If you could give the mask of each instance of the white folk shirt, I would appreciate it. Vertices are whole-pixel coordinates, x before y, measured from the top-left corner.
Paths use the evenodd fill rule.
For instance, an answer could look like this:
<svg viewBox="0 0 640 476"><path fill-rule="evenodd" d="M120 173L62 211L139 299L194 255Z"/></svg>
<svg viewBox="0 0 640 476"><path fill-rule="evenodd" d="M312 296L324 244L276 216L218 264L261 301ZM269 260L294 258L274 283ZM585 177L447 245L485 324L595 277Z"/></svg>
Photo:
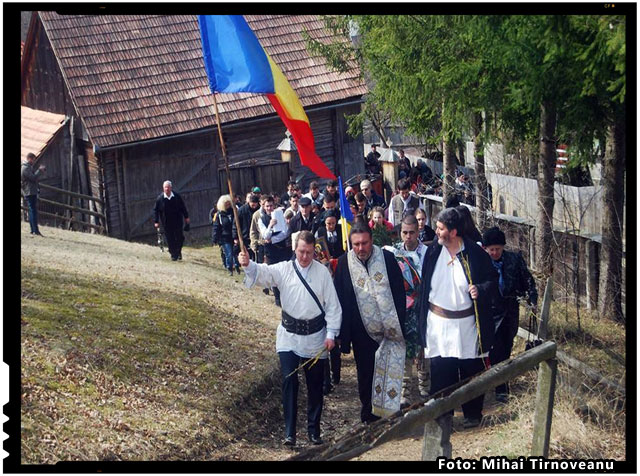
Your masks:
<svg viewBox="0 0 640 476"><path fill-rule="evenodd" d="M425 357L453 357L461 359L469 359L479 357L476 353L477 341L477 334L474 311L467 317L455 319L444 318L435 314L429 310L427 314L427 325ZM473 308L473 303L468 290L469 286L461 261L456 257L452 260L447 248L443 246L434 270L431 281L431 288L428 301L447 310L458 311Z"/></svg>
<svg viewBox="0 0 640 476"><path fill-rule="evenodd" d="M174 196L173 191L168 197L167 194L163 192L164 198L167 198L169 200L173 198Z"/></svg>
<svg viewBox="0 0 640 476"><path fill-rule="evenodd" d="M299 335L286 331L280 322L277 328L276 339L276 352L283 352L293 351L297 355L304 358L315 357L324 344L326 338L335 339L340 330L342 318L342 311L329 270L319 262L314 261L304 269L295 259L296 265L324 308L326 323L326 327L315 333L308 335ZM319 315L321 311L309 292L300 280L293 268L294 261L290 260L271 265L259 264L252 261L245 270L244 284L248 289L254 285L261 287L278 287L283 311L295 319L309 320ZM325 350L320 358L326 358L327 354Z"/></svg>

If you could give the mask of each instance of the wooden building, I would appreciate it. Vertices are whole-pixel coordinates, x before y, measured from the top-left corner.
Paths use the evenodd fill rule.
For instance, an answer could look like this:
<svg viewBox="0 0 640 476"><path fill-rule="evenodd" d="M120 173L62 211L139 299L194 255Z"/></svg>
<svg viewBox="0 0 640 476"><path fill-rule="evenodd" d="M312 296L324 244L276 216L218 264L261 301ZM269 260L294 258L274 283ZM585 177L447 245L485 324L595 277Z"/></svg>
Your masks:
<svg viewBox="0 0 640 476"><path fill-rule="evenodd" d="M192 230L209 231L209 211L220 195L227 192L221 150L215 125L215 113L203 63L197 18L192 15L160 16L79 16L40 11L33 14L26 41L22 63L22 104L31 108L67 115L74 124L70 129L72 142L77 153L84 157L89 175L85 190L76 190L104 199L109 235L127 239L141 239L153 233L152 208L164 180L169 179L184 198L192 219ZM340 74L330 71L324 60L309 53L304 45L303 30L318 39L327 36L321 20L314 16L251 16L246 18L267 52L280 67L299 97L310 120L318 154L335 174L347 178L363 172L362 139L347 136L345 114L358 113L366 88L355 74ZM264 95L222 93L217 97L235 192L244 194L250 185L258 185L266 192L284 192L290 171L277 149L287 130ZM294 157L291 173L305 186L316 177Z"/></svg>

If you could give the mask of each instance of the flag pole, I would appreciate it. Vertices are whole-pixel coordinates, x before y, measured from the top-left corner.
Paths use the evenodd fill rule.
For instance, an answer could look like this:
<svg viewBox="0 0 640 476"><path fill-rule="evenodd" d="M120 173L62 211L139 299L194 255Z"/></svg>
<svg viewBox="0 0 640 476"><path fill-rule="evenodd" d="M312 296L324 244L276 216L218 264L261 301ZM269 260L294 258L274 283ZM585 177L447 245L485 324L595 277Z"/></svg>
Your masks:
<svg viewBox="0 0 640 476"><path fill-rule="evenodd" d="M246 254L246 252L239 220L237 208L235 204L234 194L233 194L230 171L226 150L226 148L223 137L221 127L216 96L218 95L214 92L213 94L214 106L218 132L223 155L225 165L225 169L227 178L227 182L232 204L232 209L238 235L238 239L241 251Z"/></svg>

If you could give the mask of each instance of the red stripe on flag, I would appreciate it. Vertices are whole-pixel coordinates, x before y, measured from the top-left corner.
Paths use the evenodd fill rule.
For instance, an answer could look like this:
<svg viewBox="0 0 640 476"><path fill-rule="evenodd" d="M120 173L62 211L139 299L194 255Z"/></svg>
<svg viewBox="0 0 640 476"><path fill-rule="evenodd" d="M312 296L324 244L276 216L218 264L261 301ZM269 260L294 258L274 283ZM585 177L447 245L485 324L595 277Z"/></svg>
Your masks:
<svg viewBox="0 0 640 476"><path fill-rule="evenodd" d="M315 150L315 144L313 134L309 124L304 121L289 119L284 109L275 95L271 94L266 94L281 119L284 123L294 139L300 158L302 164L310 169L321 178L336 179L336 177L316 153Z"/></svg>

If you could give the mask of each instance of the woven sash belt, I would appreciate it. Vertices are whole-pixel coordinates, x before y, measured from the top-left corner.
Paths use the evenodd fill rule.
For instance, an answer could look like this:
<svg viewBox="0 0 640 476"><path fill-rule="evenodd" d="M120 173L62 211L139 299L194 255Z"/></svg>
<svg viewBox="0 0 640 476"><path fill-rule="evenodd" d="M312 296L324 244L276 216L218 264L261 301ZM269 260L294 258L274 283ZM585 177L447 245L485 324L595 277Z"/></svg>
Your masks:
<svg viewBox="0 0 640 476"><path fill-rule="evenodd" d="M429 301L429 309L435 314L441 317L451 319L458 319L467 317L473 315L474 311L473 306L465 310L457 311L453 311L445 309L434 304Z"/></svg>
<svg viewBox="0 0 640 476"><path fill-rule="evenodd" d="M300 335L309 335L320 331L325 325L325 313L323 312L319 315L309 320L296 319L287 314L286 312L282 311L282 326L289 332Z"/></svg>

